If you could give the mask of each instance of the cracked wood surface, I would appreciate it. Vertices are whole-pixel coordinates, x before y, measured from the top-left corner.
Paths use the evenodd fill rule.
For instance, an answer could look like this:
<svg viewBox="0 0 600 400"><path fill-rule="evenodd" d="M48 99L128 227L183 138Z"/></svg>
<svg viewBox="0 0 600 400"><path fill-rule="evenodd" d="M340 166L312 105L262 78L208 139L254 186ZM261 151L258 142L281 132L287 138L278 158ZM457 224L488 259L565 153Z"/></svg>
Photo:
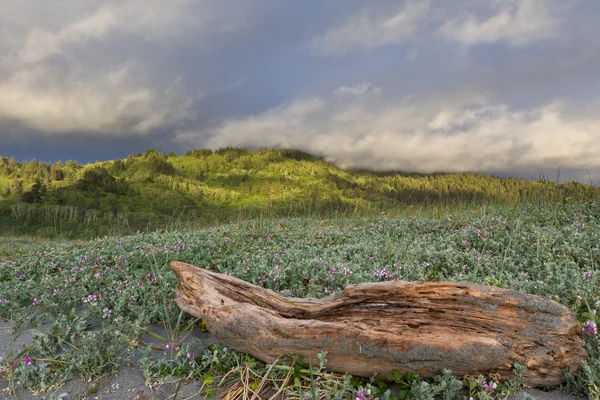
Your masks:
<svg viewBox="0 0 600 400"><path fill-rule="evenodd" d="M418 372L422 376L433 376L447 368L459 376L498 373L501 380L513 379L512 366L514 361L527 367L524 376L530 386L548 386L563 383L565 367L573 373L587 357L580 325L569 308L547 298L495 287L462 282L414 282L394 281L349 285L344 291L319 299L286 298L276 293L230 276L216 273L174 260L169 266L178 277L177 303L181 309L205 320L207 328L222 343L266 362L272 362L281 354L301 354L314 365L318 363L317 353L327 351L327 369L368 377L376 370L382 378L395 369L404 374L410 370Z"/></svg>

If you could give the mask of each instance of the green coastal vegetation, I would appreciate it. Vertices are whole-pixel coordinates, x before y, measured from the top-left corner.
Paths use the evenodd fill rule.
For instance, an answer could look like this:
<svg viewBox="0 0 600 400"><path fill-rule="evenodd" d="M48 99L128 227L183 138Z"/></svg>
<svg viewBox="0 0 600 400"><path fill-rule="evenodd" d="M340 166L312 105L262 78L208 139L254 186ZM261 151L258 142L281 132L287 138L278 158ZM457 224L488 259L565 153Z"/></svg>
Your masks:
<svg viewBox="0 0 600 400"><path fill-rule="evenodd" d="M484 206L512 206L526 202L532 203L551 202L557 204L594 202L600 198L600 189L574 182L559 184L546 180L532 181L523 179L499 178L484 174L454 173L419 174L396 172L376 172L365 170L345 171L319 157L301 151L288 149L278 150L262 149L257 151L245 148L223 148L215 151L208 149L189 150L184 157L151 150L122 159L84 164L73 161L46 163L34 160L20 163L11 158L0 157L0 234L27 235L49 238L89 238L151 231L168 227L174 229L191 228L261 217L313 216L323 218L342 215L357 217L385 214L389 216L406 216L422 213L441 213L459 209L474 209Z"/></svg>
<svg viewBox="0 0 600 400"><path fill-rule="evenodd" d="M344 290L345 285L389 280L424 281L464 281L512 289L549 298L571 309L581 323L589 358L576 373L565 372L563 390L592 399L600 398L600 350L596 328L596 311L600 310L600 189L584 184L502 178L481 174L427 174L343 170L321 158L296 150L283 150L227 148L192 150L182 157L153 150L123 159L83 165L70 161L51 164L34 161L18 163L14 159L0 158L0 320L18 332L36 332L27 346L13 342L10 354L0 359L0 395L41 393L39 398L52 398L73 377L85 377L90 397L111 394L101 381L127 364L137 366L151 387L174 385L169 398L250 398L256 393L262 398L309 399L451 399L502 399L528 385L521 377L527 366L514 364L514 379L502 382L492 375L457 377L447 370L427 380L413 373L360 378L328 371L326 353L310 364L291 355L269 365L219 344L202 347L185 337L201 337L206 329L204 322L181 311L175 303L176 277L166 266L174 259L233 276L290 297L320 297ZM192 397L181 396L182 384L190 379L198 382L198 392Z"/></svg>

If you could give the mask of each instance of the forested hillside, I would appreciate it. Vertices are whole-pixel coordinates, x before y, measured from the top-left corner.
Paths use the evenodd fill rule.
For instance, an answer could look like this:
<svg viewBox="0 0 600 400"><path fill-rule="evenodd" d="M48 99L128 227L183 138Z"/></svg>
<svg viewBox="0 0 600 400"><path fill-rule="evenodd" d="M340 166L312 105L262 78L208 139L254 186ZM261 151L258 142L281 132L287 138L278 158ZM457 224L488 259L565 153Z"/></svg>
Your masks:
<svg viewBox="0 0 600 400"><path fill-rule="evenodd" d="M19 163L12 158L0 157L0 234L30 234L47 237L90 237L166 228L216 223L239 217L307 215L329 216L342 214L367 215L380 212L403 213L424 207L445 211L482 205L510 205L522 202L553 202L557 204L594 201L600 197L600 189L573 182L559 185L553 182L494 177L482 174L412 174L397 172L344 171L318 157L296 150L252 150L244 148L226 148L213 151L209 149L190 150L184 157L152 150L122 159L83 165L71 160L52 164L34 161Z"/></svg>

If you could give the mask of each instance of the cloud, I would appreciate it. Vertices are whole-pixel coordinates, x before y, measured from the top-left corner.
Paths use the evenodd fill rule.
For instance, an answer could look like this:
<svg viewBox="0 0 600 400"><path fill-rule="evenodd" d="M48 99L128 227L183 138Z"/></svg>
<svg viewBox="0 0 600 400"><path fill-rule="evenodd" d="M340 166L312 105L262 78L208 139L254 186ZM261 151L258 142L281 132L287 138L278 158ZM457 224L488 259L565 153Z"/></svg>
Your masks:
<svg viewBox="0 0 600 400"><path fill-rule="evenodd" d="M443 24L440 29L441 33L448 39L467 45L484 44L498 42L504 42L513 46L524 46L545 39L557 36L559 25L559 20L550 14L548 0L508 0L510 1L495 2L496 13L487 19L481 19L477 16L470 13L466 15L451 19Z"/></svg>
<svg viewBox="0 0 600 400"><path fill-rule="evenodd" d="M151 147L184 151L191 146L285 146L328 155L341 163L385 169L510 171L573 166L583 170L596 167L598 119L593 108L583 109L598 93L597 77L600 64L598 16L600 6L593 2L560 2L556 0L403 0L319 2L283 2L275 0L252 0L233 3L220 0L62 0L58 2L0 1L0 151L12 147L41 159L33 145L65 158L66 147L79 154L83 146L108 156L113 145L134 153Z"/></svg>
<svg viewBox="0 0 600 400"><path fill-rule="evenodd" d="M350 86L341 86L335 90L335 94L346 95L350 95L357 96L367 94L371 94L378 95L382 92L380 88L374 85L369 82L363 82Z"/></svg>
<svg viewBox="0 0 600 400"><path fill-rule="evenodd" d="M446 171L491 171L542 168L600 168L600 118L591 113L578 115L570 114L563 101L556 100L538 107L518 110L501 103L490 102L480 96L463 92L443 97L427 97L384 101L367 96L361 101L340 97L300 99L247 118L230 119L217 128L208 143L213 148L225 146L276 147L293 147L324 155L344 166L359 166L382 170L390 169L425 172Z"/></svg>
<svg viewBox="0 0 600 400"><path fill-rule="evenodd" d="M140 82L138 74L144 70L133 63L128 63L118 69L95 73L91 75L80 72L71 72L67 75L61 71L47 67L32 68L14 74L9 81L0 82L0 118L20 121L23 125L51 133L64 134L75 131L96 133L101 132L116 134L139 134L167 126L172 127L189 117L192 101L188 99L180 82L175 81L160 93Z"/></svg>
<svg viewBox="0 0 600 400"><path fill-rule="evenodd" d="M412 0L407 2L401 7L393 11L393 15L381 12L375 13L370 9L365 9L359 13L348 17L340 24L330 29L321 36L314 39L312 45L314 51L321 55L342 55L352 49L359 48L371 48L383 45L400 43L414 34L429 12L429 2Z"/></svg>
<svg viewBox="0 0 600 400"><path fill-rule="evenodd" d="M160 57L170 51L170 45L184 45L193 34L217 35L232 29L231 25L222 24L223 20L211 18L221 11L220 7L208 7L205 1L177 0L168 3L157 0L137 1L133 0L97 2L89 1L63 1L62 6L41 4L30 0L23 0L18 7L5 1L0 7L0 42L0 117L49 134L65 135L70 133L135 135L146 134L154 130L169 130L189 120L194 114L194 102L202 98L203 92L187 89L181 75L164 72L166 58ZM207 47L206 41L200 41L195 47L198 52ZM240 21L234 12L228 23L235 24Z"/></svg>

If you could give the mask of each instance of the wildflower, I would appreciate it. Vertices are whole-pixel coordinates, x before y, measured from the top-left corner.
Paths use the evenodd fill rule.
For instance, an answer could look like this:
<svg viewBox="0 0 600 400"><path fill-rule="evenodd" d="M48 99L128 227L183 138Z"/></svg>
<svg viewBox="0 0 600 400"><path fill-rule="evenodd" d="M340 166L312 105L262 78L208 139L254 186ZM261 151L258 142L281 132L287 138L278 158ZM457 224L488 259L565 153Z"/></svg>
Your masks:
<svg viewBox="0 0 600 400"><path fill-rule="evenodd" d="M392 276L390 272L384 267L383 269L373 272L373 275L380 278L384 277L385 278L391 278Z"/></svg>
<svg viewBox="0 0 600 400"><path fill-rule="evenodd" d="M20 273L18 275L18 279L23 280L25 278L24 274Z"/></svg>
<svg viewBox="0 0 600 400"><path fill-rule="evenodd" d="M110 316L112 312L113 311L106 307L102 310L103 312L103 318L107 318L110 317Z"/></svg>
<svg viewBox="0 0 600 400"><path fill-rule="evenodd" d="M356 393L356 400L367 400L371 398L369 397L371 393L370 389L366 388L361 390Z"/></svg>
<svg viewBox="0 0 600 400"><path fill-rule="evenodd" d="M590 279L592 275L591 272L587 272L587 271L583 273L584 278L585 280L589 280Z"/></svg>
<svg viewBox="0 0 600 400"><path fill-rule="evenodd" d="M583 325L583 334L587 336L589 336L593 339L598 339L597 330L595 322L588 320Z"/></svg>
<svg viewBox="0 0 600 400"><path fill-rule="evenodd" d="M280 279L280 273L282 265L280 264L276 264L275 263L274 268L276 272L275 271L275 276L273 278L274 281L276 281Z"/></svg>
<svg viewBox="0 0 600 400"><path fill-rule="evenodd" d="M30 357L26 356L23 357L23 362L27 365L32 365L33 361Z"/></svg>
<svg viewBox="0 0 600 400"><path fill-rule="evenodd" d="M36 299L35 297L32 304L35 305L40 304L41 302L41 300L36 297Z"/></svg>
<svg viewBox="0 0 600 400"><path fill-rule="evenodd" d="M90 303L99 301L101 298L101 296L99 295L91 294L86 298L84 298L83 302L86 303Z"/></svg>
<svg viewBox="0 0 600 400"><path fill-rule="evenodd" d="M196 361L195 360L197 356L197 354L196 353L188 352L187 355L189 365L192 366L196 365Z"/></svg>
<svg viewBox="0 0 600 400"><path fill-rule="evenodd" d="M175 350L179 347L178 346L177 344L170 341L169 340L166 346L167 349L171 349Z"/></svg>
<svg viewBox="0 0 600 400"><path fill-rule="evenodd" d="M484 391L486 391L490 389L494 389L497 388L497 384L495 382L491 381L488 383L484 380L483 379L482 384Z"/></svg>

